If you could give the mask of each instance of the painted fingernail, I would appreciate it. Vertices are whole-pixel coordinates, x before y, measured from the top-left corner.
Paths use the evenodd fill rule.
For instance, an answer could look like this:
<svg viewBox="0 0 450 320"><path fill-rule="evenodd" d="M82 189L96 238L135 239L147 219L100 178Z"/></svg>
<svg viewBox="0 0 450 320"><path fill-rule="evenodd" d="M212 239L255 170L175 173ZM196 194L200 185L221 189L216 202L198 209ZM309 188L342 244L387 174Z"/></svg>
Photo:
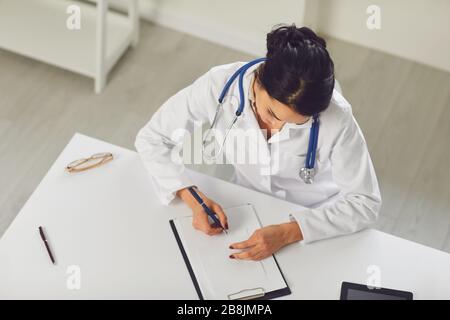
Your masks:
<svg viewBox="0 0 450 320"><path fill-rule="evenodd" d="M231 259L235 259L234 255L230 255L229 258Z"/></svg>
<svg viewBox="0 0 450 320"><path fill-rule="evenodd" d="M227 222L225 225L225 229L227 229L228 231L229 227Z"/></svg>
<svg viewBox="0 0 450 320"><path fill-rule="evenodd" d="M230 245L229 248L230 249L234 249L234 247Z"/></svg>

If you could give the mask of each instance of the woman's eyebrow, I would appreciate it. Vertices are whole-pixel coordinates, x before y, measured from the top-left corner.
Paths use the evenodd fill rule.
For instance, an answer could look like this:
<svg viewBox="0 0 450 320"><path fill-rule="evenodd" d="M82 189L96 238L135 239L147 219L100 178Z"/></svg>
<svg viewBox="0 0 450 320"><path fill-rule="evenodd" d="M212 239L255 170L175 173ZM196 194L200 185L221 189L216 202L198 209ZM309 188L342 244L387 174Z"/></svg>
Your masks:
<svg viewBox="0 0 450 320"><path fill-rule="evenodd" d="M270 112L278 121L283 121L277 117L270 107L268 107L268 108Z"/></svg>

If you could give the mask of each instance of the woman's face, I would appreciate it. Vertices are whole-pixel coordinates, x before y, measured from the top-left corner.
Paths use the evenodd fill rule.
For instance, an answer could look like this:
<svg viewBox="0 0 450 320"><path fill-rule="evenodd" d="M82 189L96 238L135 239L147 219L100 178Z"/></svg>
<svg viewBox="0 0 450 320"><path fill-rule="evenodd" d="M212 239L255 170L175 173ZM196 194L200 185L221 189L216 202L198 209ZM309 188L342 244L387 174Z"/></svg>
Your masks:
<svg viewBox="0 0 450 320"><path fill-rule="evenodd" d="M255 107L261 121L265 124L272 129L279 129L286 123L290 123L301 124L306 122L311 117L301 115L296 112L288 106L269 96L265 89L263 88L256 79L253 82L254 97L256 106Z"/></svg>

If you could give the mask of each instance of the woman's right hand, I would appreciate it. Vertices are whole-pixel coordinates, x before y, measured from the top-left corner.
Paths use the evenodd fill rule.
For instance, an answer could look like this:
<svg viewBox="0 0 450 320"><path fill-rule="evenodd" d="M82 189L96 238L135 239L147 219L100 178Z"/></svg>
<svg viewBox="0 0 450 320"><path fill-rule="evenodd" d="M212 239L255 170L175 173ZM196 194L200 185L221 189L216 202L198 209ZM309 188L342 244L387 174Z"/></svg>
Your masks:
<svg viewBox="0 0 450 320"><path fill-rule="evenodd" d="M215 235L224 232L220 226L215 226L210 223L208 216L201 205L199 204L189 191L187 187L178 191L177 194L191 209L193 213L193 221L192 226L196 229L203 232L208 235ZM220 221L222 226L226 229L228 228L227 218L221 206L212 200L205 196L202 192L195 188L197 193L203 200L206 205L214 212L215 212Z"/></svg>

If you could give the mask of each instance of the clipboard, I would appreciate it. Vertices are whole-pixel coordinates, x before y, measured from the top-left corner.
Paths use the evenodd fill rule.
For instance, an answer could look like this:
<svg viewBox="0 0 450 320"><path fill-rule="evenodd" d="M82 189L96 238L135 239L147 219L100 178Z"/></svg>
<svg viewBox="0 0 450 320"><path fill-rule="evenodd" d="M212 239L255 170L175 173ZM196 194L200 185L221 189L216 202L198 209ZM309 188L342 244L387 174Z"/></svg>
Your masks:
<svg viewBox="0 0 450 320"><path fill-rule="evenodd" d="M268 300L292 294L291 291L287 283L280 267L276 258L272 255L274 261L278 272L279 272L284 283L285 287L279 289L273 290L266 292L263 286L256 286L249 288L242 288L233 292L228 293L227 296L228 300ZM175 224L174 220L170 220L169 222L175 238L193 283L196 291L200 300L205 300L205 296L202 292L201 287L198 280L183 244L182 240Z"/></svg>

